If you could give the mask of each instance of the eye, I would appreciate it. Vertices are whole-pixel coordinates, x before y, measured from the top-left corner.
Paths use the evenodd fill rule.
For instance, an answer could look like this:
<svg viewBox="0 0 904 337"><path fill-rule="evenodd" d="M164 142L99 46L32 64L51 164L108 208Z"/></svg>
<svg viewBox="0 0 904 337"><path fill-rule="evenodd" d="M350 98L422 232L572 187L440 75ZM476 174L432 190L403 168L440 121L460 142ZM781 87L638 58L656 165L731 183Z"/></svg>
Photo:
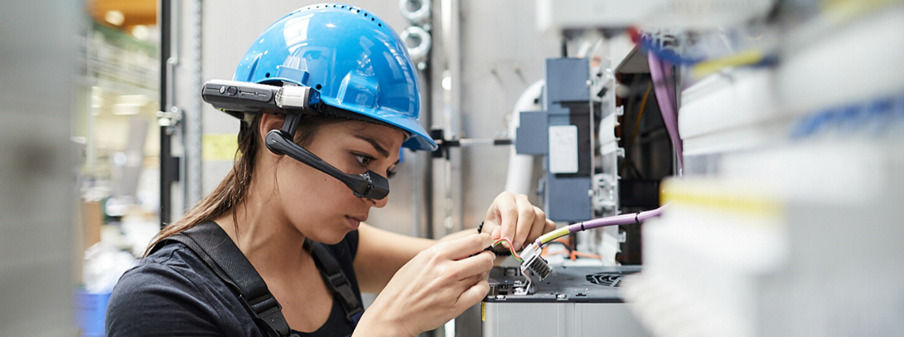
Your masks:
<svg viewBox="0 0 904 337"><path fill-rule="evenodd" d="M392 167L386 171L387 179L391 179L392 177L396 175L397 171L396 173L397 168L398 167L394 166Z"/></svg>
<svg viewBox="0 0 904 337"><path fill-rule="evenodd" d="M374 158L370 156L362 154L355 153L353 154L358 162L362 167L367 168L374 160Z"/></svg>

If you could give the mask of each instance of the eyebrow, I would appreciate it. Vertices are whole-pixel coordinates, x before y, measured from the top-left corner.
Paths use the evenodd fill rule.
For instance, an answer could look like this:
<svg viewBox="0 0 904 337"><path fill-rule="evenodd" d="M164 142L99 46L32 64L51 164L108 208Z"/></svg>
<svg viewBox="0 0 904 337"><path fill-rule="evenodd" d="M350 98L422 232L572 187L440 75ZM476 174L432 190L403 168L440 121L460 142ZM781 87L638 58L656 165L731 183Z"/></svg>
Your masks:
<svg viewBox="0 0 904 337"><path fill-rule="evenodd" d="M355 137L366 141L372 145L376 151L377 151L385 157L389 157L389 155L388 151L377 142L373 139L369 137L357 134L353 136Z"/></svg>

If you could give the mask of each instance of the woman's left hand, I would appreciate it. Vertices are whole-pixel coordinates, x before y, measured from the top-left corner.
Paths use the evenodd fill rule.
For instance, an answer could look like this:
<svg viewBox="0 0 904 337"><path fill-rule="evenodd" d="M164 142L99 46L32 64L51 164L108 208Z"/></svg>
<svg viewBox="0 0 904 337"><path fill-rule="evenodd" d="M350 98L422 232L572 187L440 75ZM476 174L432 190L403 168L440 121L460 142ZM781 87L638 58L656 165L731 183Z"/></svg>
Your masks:
<svg viewBox="0 0 904 337"><path fill-rule="evenodd" d="M555 223L548 219L544 211L530 203L526 195L503 192L496 197L487 211L482 232L490 232L493 239L506 238L512 243L516 251L521 249L541 235L556 228Z"/></svg>

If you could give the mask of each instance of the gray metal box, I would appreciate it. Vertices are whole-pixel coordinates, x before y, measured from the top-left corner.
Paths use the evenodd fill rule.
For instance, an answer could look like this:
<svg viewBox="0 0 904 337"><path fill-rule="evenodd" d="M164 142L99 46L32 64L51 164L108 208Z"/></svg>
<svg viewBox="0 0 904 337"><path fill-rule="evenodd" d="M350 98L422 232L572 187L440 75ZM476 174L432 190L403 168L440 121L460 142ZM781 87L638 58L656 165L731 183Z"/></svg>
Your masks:
<svg viewBox="0 0 904 337"><path fill-rule="evenodd" d="M548 154L548 127L547 114L543 111L525 111L520 113L520 124L516 130L516 140L515 145L517 154L542 155Z"/></svg>
<svg viewBox="0 0 904 337"><path fill-rule="evenodd" d="M524 337L529 336L558 337L580 337L599 336L640 337L649 335L629 310L618 293L617 287L622 275L638 271L639 267L559 267L554 268L553 274L541 282L537 282L534 293L526 295L512 295L512 285L524 279L513 267L497 267L492 270L490 276L491 292L482 304L483 337Z"/></svg>
<svg viewBox="0 0 904 337"><path fill-rule="evenodd" d="M587 82L589 79L589 63L588 59L582 58L555 58L546 60L546 76L545 97L547 110L550 103L570 102L581 101L589 101L589 89Z"/></svg>
<svg viewBox="0 0 904 337"><path fill-rule="evenodd" d="M545 188L544 203L544 207L547 211L547 216L556 221L564 221L573 222L586 220L593 217L592 209L591 198L589 192L591 189L591 181L589 177L569 177L561 178L554 174L547 174L547 182Z"/></svg>

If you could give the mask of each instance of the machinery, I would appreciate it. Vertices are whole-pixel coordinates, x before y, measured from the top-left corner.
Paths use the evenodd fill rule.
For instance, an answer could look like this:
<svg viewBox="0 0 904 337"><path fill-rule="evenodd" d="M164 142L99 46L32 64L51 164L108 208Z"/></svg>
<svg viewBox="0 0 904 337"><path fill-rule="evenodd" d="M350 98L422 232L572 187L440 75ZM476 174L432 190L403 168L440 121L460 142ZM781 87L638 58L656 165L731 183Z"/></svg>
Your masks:
<svg viewBox="0 0 904 337"><path fill-rule="evenodd" d="M424 33L409 32L419 51L436 59L415 62L431 84L430 126L445 129L441 149L466 145L465 137L484 136L484 144L507 145L510 138L518 153L544 157L538 191L547 214L560 225L563 242L540 240L519 253L524 262L495 268L490 276L491 293L481 305L479 326L485 336L756 336L897 335L904 329L900 319L904 273L895 259L902 255L902 225L893 211L902 201L901 136L904 132L904 80L892 67L903 58L904 9L899 1L652 1L640 3L608 0L540 0L532 6L508 6L493 2L443 2L433 22L408 18L436 39L432 48ZM433 206L413 209L413 224L427 218L440 234L479 222L485 199L503 171L499 146L456 150L452 161L447 150L433 154L448 159L442 165L415 167L418 158L408 155L409 172L438 172L422 180L416 173L408 184L393 181L394 189L420 191L422 184L438 187L422 193ZM539 107L516 111L517 130L498 133L498 108L508 108L516 91L542 77ZM537 13L537 26L566 50L588 50L543 60L554 53L526 33L522 22L531 9ZM621 216L617 224L587 231L571 231L570 226ZM668 202L660 217L643 223L639 216ZM462 316L459 327L475 325ZM386 227L399 222L398 211ZM347 176L346 183L367 181ZM493 34L487 34L486 23L494 25ZM212 23L227 15L210 15ZM531 72L543 64L543 73Z"/></svg>
<svg viewBox="0 0 904 337"><path fill-rule="evenodd" d="M638 333L659 336L887 336L900 334L904 271L899 263L888 263L902 254L900 217L893 211L902 202L902 132L904 125L904 81L886 68L904 55L904 43L893 34L904 28L904 6L899 2L751 2L727 1L746 10L669 7L670 13L650 9L648 17L636 18L635 24L654 21L667 26L644 32L628 29L639 50L630 51L615 75L628 93L653 92L671 148L672 162L673 176L654 186L666 207L661 216L644 224L640 231L643 266L602 266L608 258L600 249L601 263L537 256L544 239L521 252L521 268L501 267L490 274L491 294L483 302L483 336L557 335L562 336L630 336ZM555 89L594 79L558 68L566 62L547 61L546 114L522 114L522 128L548 128L549 137L537 153L547 155L544 203L555 220L571 222L587 219L585 196L599 198L606 185L615 187L614 208L591 206L592 218L636 211L624 204L629 179L636 178L636 187L644 190L645 180L656 180L644 166L631 173L621 169L645 150L634 148L630 122L644 120L649 114L629 116L631 99L619 98L621 109L610 115L604 102L596 119L600 135L589 143L605 144L603 133L615 129L619 169L606 176L603 150L590 156L596 183L559 189L580 177L580 170L562 170L581 163L580 144L575 157L557 147L580 138L581 130L564 132L560 106L573 104ZM574 28L609 27L616 18L589 9L576 18L563 15L572 6L590 6L586 1L567 1L553 5L545 23L569 35ZM640 53L648 75L623 69L632 66ZM618 232L615 239L630 242L631 237ZM519 131L517 145L527 142ZM605 239L590 246L606 247ZM568 217L574 213L585 218L577 220ZM587 102L593 116L595 104ZM526 136L543 133L533 129Z"/></svg>
<svg viewBox="0 0 904 337"><path fill-rule="evenodd" d="M591 68L591 58L556 58L546 60L546 76L542 99L543 111L522 111L515 139L518 154L544 155L545 173L541 179L541 194L545 209L550 219L563 223L571 223L541 237L529 245L516 257L522 261L519 267L496 267L490 275L491 291L482 304L483 336L555 335L560 336L599 336L602 331L619 336L647 336L646 331L630 312L618 290L623 276L640 271L639 260L618 265L616 258L624 246L638 246L639 238L628 242L626 232L615 226L637 227L646 219L660 215L661 209L643 212L629 204L628 209L620 207L620 183L627 167L626 144L616 134L625 133L621 121L631 118L628 124L633 127L641 123L645 101L638 112L625 117L624 104L616 108L615 81L616 71L605 61ZM572 253L571 259L555 256L548 259L544 256L553 240L568 237L571 244L564 244ZM634 189L630 200L656 199L657 188L644 190ZM651 156L665 157L658 162L670 163L672 151L667 147ZM573 255L579 251L591 253L595 258L575 260ZM638 166L646 168L657 160L630 164L636 171ZM661 120L657 123L649 123L648 129L663 129ZM627 104L633 108L637 105L635 101ZM632 155L641 158L640 150ZM655 208L655 204L639 206ZM660 114L646 114L655 118Z"/></svg>
<svg viewBox="0 0 904 337"><path fill-rule="evenodd" d="M490 276L490 292L487 298L482 304L483 337L512 336L600 336L602 331L617 332L617 336L648 336L641 325L628 310L618 292L622 277L639 271L640 267L574 267L560 266L548 277L531 288L533 293L529 295L516 295L525 286L526 280L519 272L518 267L497 267L492 270Z"/></svg>

